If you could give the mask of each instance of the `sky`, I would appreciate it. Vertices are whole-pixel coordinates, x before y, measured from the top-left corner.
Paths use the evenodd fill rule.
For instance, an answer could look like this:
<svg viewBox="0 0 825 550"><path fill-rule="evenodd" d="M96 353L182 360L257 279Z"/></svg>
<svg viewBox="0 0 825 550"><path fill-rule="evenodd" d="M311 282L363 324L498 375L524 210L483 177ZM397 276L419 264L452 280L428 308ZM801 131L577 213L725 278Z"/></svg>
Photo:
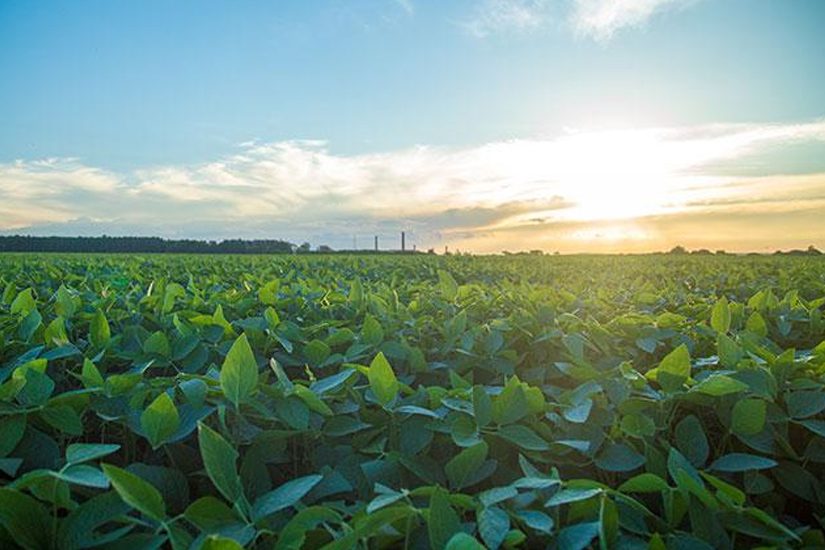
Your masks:
<svg viewBox="0 0 825 550"><path fill-rule="evenodd" d="M0 233L46 235L154 235L172 238L277 238L338 248L371 247L377 234L382 248L398 248L402 229L410 246L486 253L535 249L566 252L647 252L676 246L760 252L825 245L825 4L820 0L457 0L109 1L3 0L0 4Z"/></svg>

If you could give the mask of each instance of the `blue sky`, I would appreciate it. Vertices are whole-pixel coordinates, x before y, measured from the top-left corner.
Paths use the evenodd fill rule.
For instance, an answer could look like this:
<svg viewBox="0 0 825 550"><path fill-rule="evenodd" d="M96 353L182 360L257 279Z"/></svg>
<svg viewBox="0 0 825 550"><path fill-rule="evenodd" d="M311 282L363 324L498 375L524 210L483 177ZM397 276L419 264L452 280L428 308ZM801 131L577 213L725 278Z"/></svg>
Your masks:
<svg viewBox="0 0 825 550"><path fill-rule="evenodd" d="M0 226L6 232L61 233L127 232L216 238L238 236L278 236L346 246L354 233L413 232L421 246L451 245L479 251L539 246L567 250L645 250L680 242L736 247L743 226L787 210L800 226L800 233L780 238L767 234L740 243L743 248L791 246L825 239L822 223L802 232L822 212L825 120L825 1L808 0L464 0L452 2L401 0L244 2L214 1L66 2L5 0L0 8L0 189L7 198ZM744 182L764 190L770 209L740 208L731 219L746 216L722 238L709 238L700 222L687 235L667 230L711 211L695 205L753 197ZM628 165L622 159L660 153L664 145L669 162L655 167ZM625 196L632 198L616 210L588 199L588 195ZM577 166L564 165L571 152L592 151ZM606 171L594 173L587 164L604 157ZM698 196L684 191L699 186L706 190ZM243 204L258 199L260 209Z"/></svg>

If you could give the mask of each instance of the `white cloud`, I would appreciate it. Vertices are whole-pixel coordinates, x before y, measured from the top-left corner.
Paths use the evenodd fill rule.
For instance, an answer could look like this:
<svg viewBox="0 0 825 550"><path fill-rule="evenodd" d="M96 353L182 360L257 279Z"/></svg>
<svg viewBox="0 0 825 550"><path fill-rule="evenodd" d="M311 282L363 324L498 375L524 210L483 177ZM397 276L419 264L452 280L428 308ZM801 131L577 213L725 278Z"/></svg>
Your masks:
<svg viewBox="0 0 825 550"><path fill-rule="evenodd" d="M635 27L643 25L655 14L671 9L683 8L696 0L573 0L574 4L570 18L572 25L577 32L583 35L592 37L598 40L609 40L617 30L627 27Z"/></svg>
<svg viewBox="0 0 825 550"><path fill-rule="evenodd" d="M655 15L669 10L685 8L699 0L483 0L477 3L470 17L460 24L471 34L480 38L499 33L522 32L548 27L551 23L566 21L577 34L600 41L609 40L618 31L624 28L642 26Z"/></svg>
<svg viewBox="0 0 825 550"><path fill-rule="evenodd" d="M462 22L462 26L471 34L480 38L496 33L512 31L524 31L538 28L544 25L549 18L551 5L550 0L485 0L478 4L470 18Z"/></svg>
<svg viewBox="0 0 825 550"><path fill-rule="evenodd" d="M420 246L460 241L479 250L497 250L506 235L515 242L530 235L549 235L560 228L576 226L576 231L557 239L581 242L584 235L611 235L634 239L644 231L631 224L647 217L745 208L750 212L792 211L818 204L825 195L825 176L818 174L800 180L766 172L761 178L737 176L735 167L797 143L825 142L825 120L799 124L733 125L568 132L555 138L502 141L462 148L420 146L382 153L343 155L333 153L323 141L297 141L243 144L237 152L202 164L151 167L119 175L72 160L19 161L0 165L0 229L7 231L138 233L207 238L274 237L347 246L353 233L391 235L404 228L414 231Z"/></svg>

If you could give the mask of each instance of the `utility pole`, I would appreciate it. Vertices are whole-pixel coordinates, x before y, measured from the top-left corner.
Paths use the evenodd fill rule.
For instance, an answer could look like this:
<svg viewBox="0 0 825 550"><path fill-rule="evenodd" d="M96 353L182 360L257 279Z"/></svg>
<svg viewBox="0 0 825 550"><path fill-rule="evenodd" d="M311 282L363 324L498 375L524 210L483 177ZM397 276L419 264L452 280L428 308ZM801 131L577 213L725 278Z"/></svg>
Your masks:
<svg viewBox="0 0 825 550"><path fill-rule="evenodd" d="M405 233L403 230L401 233L401 251L404 252L405 252L406 249L405 244Z"/></svg>

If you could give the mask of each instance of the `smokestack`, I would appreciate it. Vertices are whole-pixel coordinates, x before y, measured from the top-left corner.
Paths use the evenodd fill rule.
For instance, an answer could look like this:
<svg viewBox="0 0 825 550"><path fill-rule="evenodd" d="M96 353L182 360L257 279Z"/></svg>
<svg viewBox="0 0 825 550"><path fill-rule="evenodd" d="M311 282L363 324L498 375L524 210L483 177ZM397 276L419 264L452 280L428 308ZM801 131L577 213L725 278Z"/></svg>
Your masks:
<svg viewBox="0 0 825 550"><path fill-rule="evenodd" d="M405 232L402 231L401 234L401 251L404 252L406 248L405 247Z"/></svg>
<svg viewBox="0 0 825 550"><path fill-rule="evenodd" d="M379 248L379 243L377 234L374 238L374 248L375 252L378 252Z"/></svg>

